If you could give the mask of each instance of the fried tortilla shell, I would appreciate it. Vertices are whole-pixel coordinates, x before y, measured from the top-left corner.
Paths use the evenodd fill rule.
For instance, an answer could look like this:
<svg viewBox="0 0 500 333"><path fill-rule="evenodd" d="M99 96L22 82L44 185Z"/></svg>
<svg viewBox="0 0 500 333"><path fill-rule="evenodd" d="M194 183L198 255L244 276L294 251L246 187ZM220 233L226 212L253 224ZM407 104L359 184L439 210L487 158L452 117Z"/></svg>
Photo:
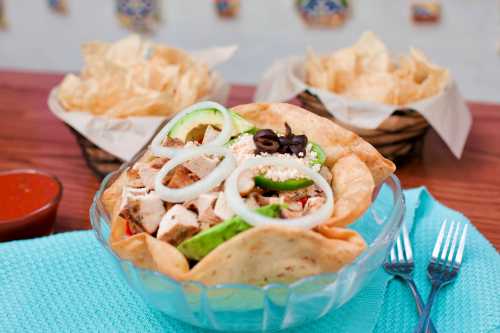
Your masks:
<svg viewBox="0 0 500 333"><path fill-rule="evenodd" d="M118 216L113 220L112 229L112 233L110 241L111 247L121 258L132 262L137 266L142 268L160 272L177 280L183 280L185 275L189 270L189 265L183 254L170 244L157 239L144 232L132 236L127 238L123 237L125 233L125 220Z"/></svg>
<svg viewBox="0 0 500 333"><path fill-rule="evenodd" d="M365 249L366 245L361 236L353 230L336 228L338 232L333 231L326 236L310 230L269 226L253 228L236 236L218 247L196 265L187 276L190 280L197 280L209 285L221 283L245 283L255 285L261 285L271 282L279 282L288 283L304 277L327 272L335 272L351 262Z"/></svg>
<svg viewBox="0 0 500 333"><path fill-rule="evenodd" d="M343 227L351 223L363 214L370 205L372 196L375 186L373 178L367 166L354 154L351 154L340 158L331 168L332 176L332 186L334 194L334 211L332 217L326 222L318 227L331 226Z"/></svg>
<svg viewBox="0 0 500 333"><path fill-rule="evenodd" d="M309 230L271 226L255 227L232 238L215 249L190 270L187 260L176 248L145 233L141 233L127 238L123 238L125 221L118 216L113 222L112 248L121 258L131 261L139 267L160 272L180 281L187 280L199 281L207 285L227 283L246 283L254 285L261 285L271 282L292 282L304 277L327 272L335 272L353 261L366 247L364 240L357 232L349 229L333 227L325 227L322 233Z"/></svg>
<svg viewBox="0 0 500 333"><path fill-rule="evenodd" d="M112 223L110 242L112 249L121 257L131 261L140 267L160 272L178 280L194 280L210 285L222 283L245 283L260 285L270 282L290 282L311 275L337 271L354 260L366 247L364 240L358 233L344 227L363 214L369 206L375 185L381 183L394 169L393 163L385 159L370 145L353 133L338 126L329 120L317 116L301 108L287 104L250 104L232 108L260 128L270 128L284 133L284 123L287 122L295 133L306 134L310 140L317 143L326 151L327 159L326 166L331 170L333 177L331 185L334 191L335 204L332 217L313 230L309 230L272 226L261 226L252 228L239 234L220 245L190 269L187 260L176 248L145 233L141 233L130 237L126 236L126 221L118 215L123 190L127 182L126 172L119 176L103 195L103 204L111 217ZM146 160L152 157L147 151L140 160Z"/></svg>
<svg viewBox="0 0 500 333"><path fill-rule="evenodd" d="M294 133L307 135L310 141L317 143L325 150L327 157L326 163L328 167L332 167L334 163L342 157L352 153L358 156L368 167L377 185L395 171L395 165L390 161L386 159L372 146L354 133L339 126L333 122L294 105L283 103L254 103L233 107L232 111L238 113L251 122L258 128L269 128L282 133L284 132L284 123L287 122L291 127Z"/></svg>

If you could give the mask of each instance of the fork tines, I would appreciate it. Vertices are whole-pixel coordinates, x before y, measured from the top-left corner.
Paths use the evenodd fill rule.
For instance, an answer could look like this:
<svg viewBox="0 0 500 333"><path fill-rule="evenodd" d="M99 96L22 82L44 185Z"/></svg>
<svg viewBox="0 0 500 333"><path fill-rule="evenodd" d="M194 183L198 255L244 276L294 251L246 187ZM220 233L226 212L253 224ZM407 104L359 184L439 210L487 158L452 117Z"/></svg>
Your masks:
<svg viewBox="0 0 500 333"><path fill-rule="evenodd" d="M411 245L408 234L408 231L405 224L403 223L400 235L397 238L396 242L392 248L390 252L390 259L391 263L400 262L404 262L413 263L413 257Z"/></svg>
<svg viewBox="0 0 500 333"><path fill-rule="evenodd" d="M442 225L432 253L431 264L438 265L444 265L448 268L458 269L462 261L467 231L467 223L462 226L458 222L452 221L449 228L445 236L446 225L447 227L447 221L445 220ZM457 245L460 229L462 229L460 239L457 251ZM443 247L443 241L446 236L445 242Z"/></svg>

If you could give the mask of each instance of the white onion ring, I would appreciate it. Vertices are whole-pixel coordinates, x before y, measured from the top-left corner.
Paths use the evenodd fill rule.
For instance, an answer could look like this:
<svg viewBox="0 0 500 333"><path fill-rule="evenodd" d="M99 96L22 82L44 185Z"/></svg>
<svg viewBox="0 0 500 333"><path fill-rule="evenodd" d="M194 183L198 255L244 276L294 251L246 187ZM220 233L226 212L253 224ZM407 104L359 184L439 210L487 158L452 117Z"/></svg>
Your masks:
<svg viewBox="0 0 500 333"><path fill-rule="evenodd" d="M155 156L164 157L173 157L185 148L180 148L166 147L162 146L162 143L170 131L179 120L186 115L192 112L204 109L215 109L221 112L224 118L223 128L216 138L203 146L222 146L230 139L232 132L232 118L228 110L223 106L215 102L208 101L197 103L191 106L179 113L171 119L168 122L155 137L152 141L151 146L151 151Z"/></svg>
<svg viewBox="0 0 500 333"><path fill-rule="evenodd" d="M229 149L221 147L213 147L202 146L193 148L177 155L166 163L160 170L156 176L155 181L155 189L159 197L164 201L176 203L182 202L197 198L200 194L208 192L226 179L236 166L236 160ZM195 157L207 154L223 156L225 157L216 167L212 172L200 180L192 184L182 188L177 189L169 188L163 184L163 180L166 175L177 166Z"/></svg>
<svg viewBox="0 0 500 333"><path fill-rule="evenodd" d="M294 160L274 157L255 157L248 159L239 166L229 177L225 183L225 194L228 205L233 211L247 222L255 226L273 225L278 226L294 227L306 229L312 228L322 223L331 216L333 212L334 202L333 192L327 181L318 173ZM308 215L296 218L284 219L267 217L259 214L248 207L240 195L237 186L237 181L241 173L247 169L264 165L273 165L287 167L296 169L314 181L324 192L326 196L326 202L319 209Z"/></svg>

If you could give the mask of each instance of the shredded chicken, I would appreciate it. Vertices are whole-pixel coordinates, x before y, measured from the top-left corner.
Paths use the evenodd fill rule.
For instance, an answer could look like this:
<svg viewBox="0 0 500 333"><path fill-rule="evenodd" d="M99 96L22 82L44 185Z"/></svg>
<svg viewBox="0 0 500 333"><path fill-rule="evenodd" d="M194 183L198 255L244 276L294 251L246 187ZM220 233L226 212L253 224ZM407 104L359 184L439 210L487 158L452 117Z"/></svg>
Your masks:
<svg viewBox="0 0 500 333"><path fill-rule="evenodd" d="M177 204L171 207L161 220L156 238L176 246L186 239L197 233L200 229L197 220L196 214L179 204Z"/></svg>

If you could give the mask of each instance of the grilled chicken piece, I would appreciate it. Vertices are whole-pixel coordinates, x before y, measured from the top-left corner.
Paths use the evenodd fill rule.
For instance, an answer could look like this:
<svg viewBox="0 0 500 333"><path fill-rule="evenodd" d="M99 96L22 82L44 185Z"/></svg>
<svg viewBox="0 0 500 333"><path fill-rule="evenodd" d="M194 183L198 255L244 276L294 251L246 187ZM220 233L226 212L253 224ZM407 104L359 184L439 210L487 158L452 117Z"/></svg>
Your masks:
<svg viewBox="0 0 500 333"><path fill-rule="evenodd" d="M248 200L251 200L256 202L259 207L268 205L273 204L281 203L282 201L283 200L278 197L272 196L265 196L258 192L251 192L248 197Z"/></svg>
<svg viewBox="0 0 500 333"><path fill-rule="evenodd" d="M145 186L140 177L138 170L134 168L128 168L126 172L127 180L127 185L130 187L137 188L141 188Z"/></svg>
<svg viewBox="0 0 500 333"><path fill-rule="evenodd" d="M248 194L254 189L255 185L253 173L251 170L244 170L240 175L238 179L238 183L237 184L239 193L244 196Z"/></svg>
<svg viewBox="0 0 500 333"><path fill-rule="evenodd" d="M308 199L304 207L304 210L306 214L313 212L318 209L324 204L326 200L325 197L319 196L317 197L313 197Z"/></svg>
<svg viewBox="0 0 500 333"><path fill-rule="evenodd" d="M324 197L324 193L321 189L321 188L316 185L312 185L306 188L306 192L307 196L311 198L314 197Z"/></svg>
<svg viewBox="0 0 500 333"><path fill-rule="evenodd" d="M201 155L194 158L183 163L183 166L200 178L203 178L207 175L212 172L212 170L216 167L219 162L219 158L210 157L203 155Z"/></svg>
<svg viewBox="0 0 500 333"><path fill-rule="evenodd" d="M180 148L184 146L184 142L182 140L175 138L171 138L167 136L165 140L163 141L162 145L168 147L175 147Z"/></svg>
<svg viewBox="0 0 500 333"><path fill-rule="evenodd" d="M282 218L293 218L300 217L304 215L304 212L302 208L299 210L295 210L289 208L289 207L287 208L283 208L280 210L280 214Z"/></svg>
<svg viewBox="0 0 500 333"><path fill-rule="evenodd" d="M158 197L154 191L143 194L134 194L130 192L125 193L124 201L122 201L122 209L120 213L121 216L125 216L133 222L140 225L147 233L153 234L158 228L161 218L165 213L165 209L162 200Z"/></svg>
<svg viewBox="0 0 500 333"><path fill-rule="evenodd" d="M139 178L140 182L145 188L149 190L153 190L154 188L155 178L158 171L158 169L153 169L155 168L150 167L148 163L144 163L138 162L140 163L136 163L131 171L137 174Z"/></svg>
<svg viewBox="0 0 500 333"><path fill-rule="evenodd" d="M198 223L196 214L179 204L177 204L171 207L161 220L157 236L158 239L165 241L175 246L181 243L182 241L198 232L200 228Z"/></svg>
<svg viewBox="0 0 500 333"><path fill-rule="evenodd" d="M203 137L202 144L205 144L210 142L216 138L219 135L220 131L209 125L206 129Z"/></svg>
<svg viewBox="0 0 500 333"><path fill-rule="evenodd" d="M142 184L149 190L154 189L155 185L155 179L158 172L169 159L157 157L147 163L141 162L136 163L133 167L133 171L137 171L137 173L140 179Z"/></svg>
<svg viewBox="0 0 500 333"><path fill-rule="evenodd" d="M234 213L228 205L226 200L225 197L224 192L218 192L217 199L214 207L214 211L215 215L224 220L231 218L234 214Z"/></svg>
<svg viewBox="0 0 500 333"><path fill-rule="evenodd" d="M119 216L125 220L128 225L128 228L132 234L133 235L138 233L145 232L144 228L139 223L135 221L131 215L129 210L127 209L122 209L119 214Z"/></svg>
<svg viewBox="0 0 500 333"><path fill-rule="evenodd" d="M252 209L256 209L260 207L260 205L258 203L255 195L249 195L245 200L246 205L250 208Z"/></svg>
<svg viewBox="0 0 500 333"><path fill-rule="evenodd" d="M305 191L293 191L281 192L279 195L281 202L287 206L281 209L281 216L284 218L293 218L303 216L304 208L300 200L304 200L305 196Z"/></svg>
<svg viewBox="0 0 500 333"><path fill-rule="evenodd" d="M221 222L223 220L214 213L214 208L215 202L218 196L217 192L211 192L202 194L197 198L183 204L187 209L194 209L198 214L198 220L200 224L202 231Z"/></svg>
<svg viewBox="0 0 500 333"><path fill-rule="evenodd" d="M127 203L129 198L134 198L146 195L149 191L144 187L140 188L136 188L127 186L123 188L121 196L120 210L121 210L125 207Z"/></svg>
<svg viewBox="0 0 500 333"><path fill-rule="evenodd" d="M188 170L188 169L181 165L175 167L173 171L169 173L166 178L166 183L168 187L173 188L182 188L187 186L199 180L200 178ZM165 179L164 182L165 184Z"/></svg>
<svg viewBox="0 0 500 333"><path fill-rule="evenodd" d="M151 168L159 170L160 169L164 166L169 159L164 157L157 157L155 158L149 162L147 163L149 164Z"/></svg>

